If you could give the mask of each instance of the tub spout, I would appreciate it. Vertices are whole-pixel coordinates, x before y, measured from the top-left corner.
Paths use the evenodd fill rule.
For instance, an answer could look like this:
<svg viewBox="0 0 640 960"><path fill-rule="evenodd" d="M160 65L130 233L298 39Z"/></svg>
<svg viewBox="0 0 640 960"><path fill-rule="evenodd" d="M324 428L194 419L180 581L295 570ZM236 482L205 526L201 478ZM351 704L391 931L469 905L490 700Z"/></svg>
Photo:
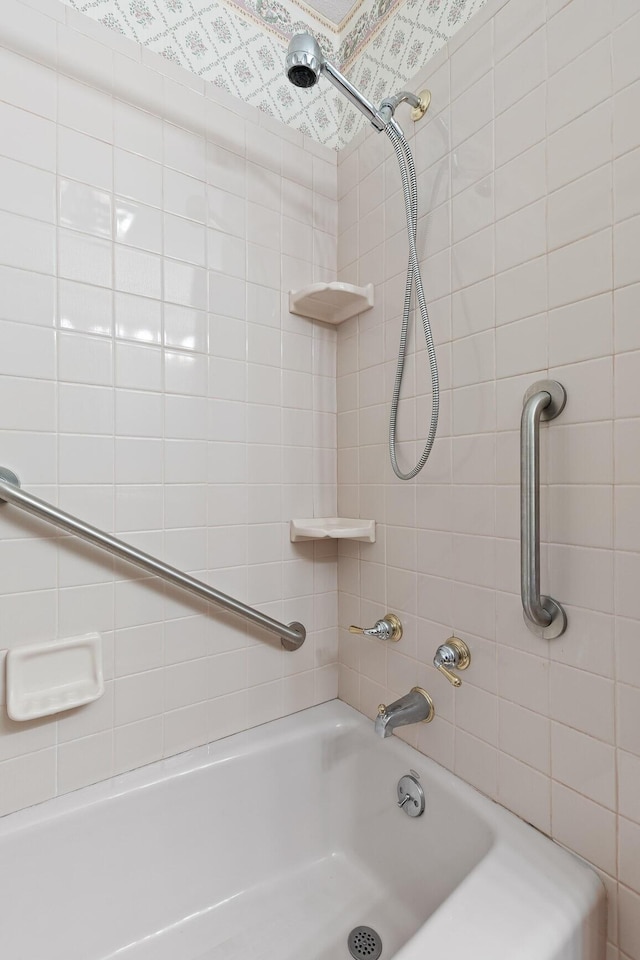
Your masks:
<svg viewBox="0 0 640 960"><path fill-rule="evenodd" d="M428 693L419 687L415 687L411 691L388 706L381 704L378 709L378 714L375 720L375 732L380 738L390 737L396 727L419 722L430 722L433 718L435 712L433 702Z"/></svg>

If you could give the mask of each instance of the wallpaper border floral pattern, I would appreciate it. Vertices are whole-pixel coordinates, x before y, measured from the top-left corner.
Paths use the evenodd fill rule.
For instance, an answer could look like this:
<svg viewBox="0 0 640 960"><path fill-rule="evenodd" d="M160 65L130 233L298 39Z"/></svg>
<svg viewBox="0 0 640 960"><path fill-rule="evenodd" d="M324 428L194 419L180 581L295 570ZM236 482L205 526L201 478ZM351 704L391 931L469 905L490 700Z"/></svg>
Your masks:
<svg viewBox="0 0 640 960"><path fill-rule="evenodd" d="M326 84L312 91L299 91L286 81L283 70L284 49L291 35L307 29L317 37L325 54L375 101L406 83L413 74L484 4L485 0L361 0L337 27L298 0L62 0L75 9L143 45L328 146L339 148L349 141L361 126L360 115Z"/></svg>

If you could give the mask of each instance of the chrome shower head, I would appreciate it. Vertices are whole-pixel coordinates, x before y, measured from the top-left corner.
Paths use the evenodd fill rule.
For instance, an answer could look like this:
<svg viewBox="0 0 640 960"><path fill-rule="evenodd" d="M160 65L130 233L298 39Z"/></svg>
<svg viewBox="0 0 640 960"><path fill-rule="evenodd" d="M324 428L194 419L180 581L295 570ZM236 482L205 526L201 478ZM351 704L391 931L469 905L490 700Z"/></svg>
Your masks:
<svg viewBox="0 0 640 960"><path fill-rule="evenodd" d="M324 58L317 42L312 35L305 33L294 35L289 44L285 62L285 67L288 79L295 86L305 88L313 86L318 82L321 70L324 63Z"/></svg>
<svg viewBox="0 0 640 960"><path fill-rule="evenodd" d="M313 87L318 82L321 72L325 73L330 82L366 116L378 131L383 130L388 120L347 80L331 62L324 57L315 38L307 33L301 33L291 37L285 61L285 68L288 79L294 85L301 88Z"/></svg>

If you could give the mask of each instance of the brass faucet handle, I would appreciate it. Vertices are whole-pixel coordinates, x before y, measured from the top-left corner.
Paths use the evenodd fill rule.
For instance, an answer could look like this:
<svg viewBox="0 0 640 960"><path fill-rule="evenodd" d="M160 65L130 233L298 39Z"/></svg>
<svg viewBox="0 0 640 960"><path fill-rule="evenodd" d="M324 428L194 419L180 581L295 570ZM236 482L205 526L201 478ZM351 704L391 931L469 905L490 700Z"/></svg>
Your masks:
<svg viewBox="0 0 640 960"><path fill-rule="evenodd" d="M378 715L381 716L386 712L387 708L386 704L381 703L378 707Z"/></svg>
<svg viewBox="0 0 640 960"><path fill-rule="evenodd" d="M453 674L444 664L438 664L437 668L449 681L454 687L459 688L462 684L461 679Z"/></svg>
<svg viewBox="0 0 640 960"><path fill-rule="evenodd" d="M393 642L397 642L401 639L403 632L402 624L399 618L393 613L387 613L384 618L377 620L373 627L366 628L354 625L349 626L349 632L355 634L362 634L382 640L388 640Z"/></svg>
<svg viewBox="0 0 640 960"><path fill-rule="evenodd" d="M434 665L449 681L454 687L459 688L462 682L460 678L454 674L451 670L464 670L468 668L471 658L469 648L465 642L452 635L445 643L438 647L433 661Z"/></svg>

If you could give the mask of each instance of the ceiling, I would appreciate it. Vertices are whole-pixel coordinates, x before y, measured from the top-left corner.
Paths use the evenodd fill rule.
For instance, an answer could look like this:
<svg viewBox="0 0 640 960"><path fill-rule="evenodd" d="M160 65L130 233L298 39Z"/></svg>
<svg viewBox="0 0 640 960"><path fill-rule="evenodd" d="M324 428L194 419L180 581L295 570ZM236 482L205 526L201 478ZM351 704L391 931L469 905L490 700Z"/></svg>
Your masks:
<svg viewBox="0 0 640 960"><path fill-rule="evenodd" d="M328 21L338 30L343 21L347 18L351 19L359 7L363 5L364 0L308 0L307 6L311 8L323 18Z"/></svg>

